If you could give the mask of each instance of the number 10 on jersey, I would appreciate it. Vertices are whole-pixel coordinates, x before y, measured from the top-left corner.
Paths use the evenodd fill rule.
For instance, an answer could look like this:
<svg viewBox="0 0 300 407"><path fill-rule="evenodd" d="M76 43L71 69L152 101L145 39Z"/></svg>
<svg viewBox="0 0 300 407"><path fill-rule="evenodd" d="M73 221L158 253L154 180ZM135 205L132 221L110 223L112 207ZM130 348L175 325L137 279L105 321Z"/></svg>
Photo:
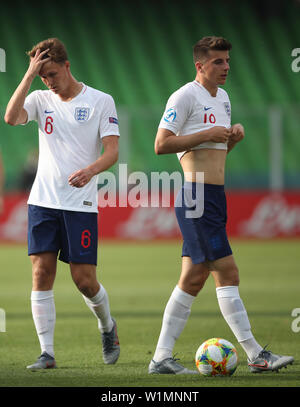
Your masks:
<svg viewBox="0 0 300 407"><path fill-rule="evenodd" d="M208 123L206 122L210 121L208 122L214 124L216 122L216 118L215 118L214 114L209 114L209 117L206 112L204 115L204 123Z"/></svg>

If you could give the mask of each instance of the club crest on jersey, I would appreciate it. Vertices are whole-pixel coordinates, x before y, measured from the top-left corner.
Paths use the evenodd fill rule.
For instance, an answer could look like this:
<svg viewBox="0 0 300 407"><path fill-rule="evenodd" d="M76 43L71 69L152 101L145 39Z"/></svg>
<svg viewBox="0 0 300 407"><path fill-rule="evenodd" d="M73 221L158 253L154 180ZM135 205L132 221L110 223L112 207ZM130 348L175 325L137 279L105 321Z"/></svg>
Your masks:
<svg viewBox="0 0 300 407"><path fill-rule="evenodd" d="M226 102L223 103L225 110L225 111L230 118L231 116L231 112L230 103Z"/></svg>
<svg viewBox="0 0 300 407"><path fill-rule="evenodd" d="M171 123L172 122L176 119L176 112L174 108L172 108L168 109L165 113L164 117L164 121Z"/></svg>
<svg viewBox="0 0 300 407"><path fill-rule="evenodd" d="M90 109L85 107L76 107L75 110L75 119L80 122L83 122L88 120L90 112Z"/></svg>

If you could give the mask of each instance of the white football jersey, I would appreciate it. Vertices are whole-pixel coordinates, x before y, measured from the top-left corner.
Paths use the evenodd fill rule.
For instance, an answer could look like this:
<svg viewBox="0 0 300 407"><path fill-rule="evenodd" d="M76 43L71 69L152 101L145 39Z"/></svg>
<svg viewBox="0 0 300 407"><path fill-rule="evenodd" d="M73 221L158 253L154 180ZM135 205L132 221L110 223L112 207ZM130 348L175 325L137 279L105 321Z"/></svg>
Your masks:
<svg viewBox="0 0 300 407"><path fill-rule="evenodd" d="M191 134L208 129L214 126L222 126L227 128L231 127L231 112L230 101L226 91L218 87L217 93L215 97L211 96L208 90L195 80L188 83L173 93L168 100L165 111L158 127L168 129L173 132L178 136L182 136ZM193 150L206 148L211 149L218 149L227 150L227 143L204 142L190 149ZM185 151L176 154L179 160L186 152Z"/></svg>
<svg viewBox="0 0 300 407"><path fill-rule="evenodd" d="M74 172L86 167L98 159L101 154L103 137L113 135L119 136L118 120L114 100L110 95L83 84L81 92L69 102L62 101L59 96L49 90L40 90L34 91L26 97L24 107L28 114L28 122L34 120L38 122L39 132L39 157L37 173L28 200L28 204L66 210L88 212L98 212L97 176L93 177L88 184L81 188L76 188L69 185L68 178Z"/></svg>

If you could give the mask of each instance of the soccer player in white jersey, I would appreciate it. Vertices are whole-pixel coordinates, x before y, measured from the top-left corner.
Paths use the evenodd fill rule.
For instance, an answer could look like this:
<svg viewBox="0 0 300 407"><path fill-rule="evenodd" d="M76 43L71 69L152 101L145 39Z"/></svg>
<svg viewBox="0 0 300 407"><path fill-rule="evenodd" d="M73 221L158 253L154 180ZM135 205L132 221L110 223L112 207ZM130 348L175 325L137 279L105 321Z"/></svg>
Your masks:
<svg viewBox="0 0 300 407"><path fill-rule="evenodd" d="M37 121L39 129L39 159L37 173L28 201L28 253L31 259L33 280L31 298L33 318L41 347L41 355L36 362L26 367L30 369L54 368L56 364L54 353L54 330L56 317L53 288L56 272L58 253L60 260L69 263L72 278L88 306L97 318L102 340L102 351L104 363L109 364L117 363L120 352L120 348L115 320L111 317L108 295L103 285L98 282L96 272L98 239L97 222L97 174L110 168L118 160L118 146L119 132L117 114L113 98L109 95L77 81L70 72L70 64L64 44L55 37L41 42L33 47L29 53L30 63L27 72L8 103L4 120L11 125L25 124L32 120ZM49 90L33 91L27 96L35 76L39 76Z"/></svg>
<svg viewBox="0 0 300 407"><path fill-rule="evenodd" d="M253 372L277 370L293 362L293 357L276 355L262 347L253 336L245 307L239 295L239 273L226 235L226 199L224 189L224 180L225 162L229 151L244 138L244 127L240 124L231 125L230 102L226 91L218 87L224 85L229 71L229 52L232 46L227 40L220 37L203 37L194 47L193 55L196 71L196 79L173 93L169 99L158 129L155 142L155 150L157 154L177 153L185 178L185 183L177 198L175 211L183 238L182 259L182 270L178 283L172 293L164 312L161 330L154 356L149 365L148 373L167 374L193 374L198 372L184 367L172 357L173 348L187 321L193 302L211 273L215 281L217 297L221 312L247 356L249 368ZM191 210L189 202L200 202L204 202L204 211L195 217L187 216L187 210ZM204 185L201 176L204 172Z"/></svg>

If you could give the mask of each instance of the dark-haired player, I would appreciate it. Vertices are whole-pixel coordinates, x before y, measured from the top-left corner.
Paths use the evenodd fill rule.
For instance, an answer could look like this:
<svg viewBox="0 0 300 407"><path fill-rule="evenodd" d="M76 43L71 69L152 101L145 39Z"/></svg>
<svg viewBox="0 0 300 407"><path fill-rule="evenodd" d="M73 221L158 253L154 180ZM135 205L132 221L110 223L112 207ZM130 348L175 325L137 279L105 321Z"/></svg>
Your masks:
<svg viewBox="0 0 300 407"><path fill-rule="evenodd" d="M218 87L225 84L229 69L229 52L232 46L226 39L219 37L204 37L194 47L194 61L197 73L194 81L186 84L170 96L156 136L155 145L155 153L160 154L177 153L185 178L183 189L179 192L176 203L176 214L183 238L182 259L182 268L179 280L165 308L160 334L154 356L149 366L149 373L166 374L192 374L197 372L186 368L179 364L172 356L174 345L183 330L191 311L192 304L211 272L215 281L217 297L221 312L241 346L247 354L249 367L252 372L259 372L279 369L293 362L293 357L280 356L264 349L253 337L246 310L239 294L239 273L227 238L226 229L227 212L224 185L225 162L229 151L244 138L244 130L241 124L231 125L230 101L226 91ZM200 210L199 215L191 216L190 203L195 202ZM201 318L197 324L201 328ZM204 181L199 174L204 174Z"/></svg>

